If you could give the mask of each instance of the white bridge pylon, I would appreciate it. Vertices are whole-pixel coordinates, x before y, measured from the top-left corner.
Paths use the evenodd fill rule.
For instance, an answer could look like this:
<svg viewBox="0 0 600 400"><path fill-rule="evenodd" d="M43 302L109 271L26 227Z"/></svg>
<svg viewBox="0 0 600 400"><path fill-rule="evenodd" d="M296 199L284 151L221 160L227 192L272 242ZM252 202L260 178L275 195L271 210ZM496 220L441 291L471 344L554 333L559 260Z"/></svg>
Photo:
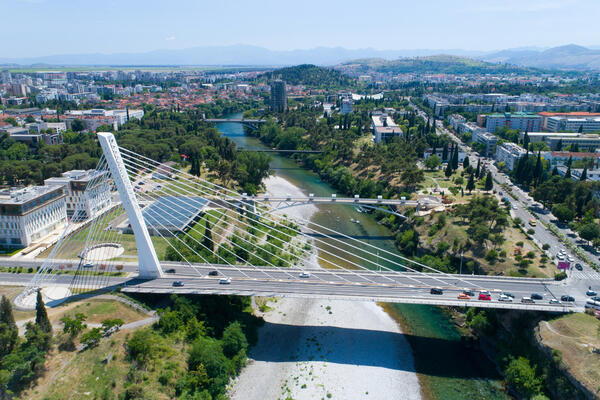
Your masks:
<svg viewBox="0 0 600 400"><path fill-rule="evenodd" d="M117 144L113 134L99 131L98 136L105 157L123 206L128 218L135 237L138 256L139 270L139 277L143 279L153 279L163 277L163 272L137 200Z"/></svg>

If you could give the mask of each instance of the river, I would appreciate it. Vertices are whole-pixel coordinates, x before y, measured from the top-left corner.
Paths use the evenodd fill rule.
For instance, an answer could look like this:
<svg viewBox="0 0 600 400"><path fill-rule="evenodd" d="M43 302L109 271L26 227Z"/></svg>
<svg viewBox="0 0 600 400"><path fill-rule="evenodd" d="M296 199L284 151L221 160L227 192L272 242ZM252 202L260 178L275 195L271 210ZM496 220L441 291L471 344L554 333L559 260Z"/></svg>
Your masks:
<svg viewBox="0 0 600 400"><path fill-rule="evenodd" d="M311 391L312 377L304 391L299 389L303 373L316 367L311 358L315 354L304 354L305 358L311 360L310 364L283 366L284 357L278 358L279 364L268 369L263 365L259 371L249 372L250 377L241 376L242 382L237 384L238 390L232 394L232 398L317 398L333 392L333 398L384 398L469 399L474 398L505 399L501 379L493 369L493 365L478 351L463 348L460 342L460 335L446 316L437 307L400 305L391 305L386 308L395 320L406 324L406 332L397 343L382 347L375 344L379 339L363 327L379 331L381 342L389 340L389 332L401 332L390 327L391 318L378 307L359 302L318 303L304 300L287 303L285 298L275 316L266 316L267 325L289 327L288 337L305 337L308 344L322 332L324 338L337 336L341 327L346 336L341 343L327 343L325 338L319 346L334 346L328 350L333 358L346 347L352 347L349 363L347 354L336 356L345 360L344 367L336 372L319 370L321 377L326 380L315 386L329 386L325 392ZM388 229L377 223L371 215L357 212L353 206L339 205L320 205L311 218L313 222L361 239L383 250L397 253L392 234ZM275 175L284 179L296 186L306 195L313 192L315 196L329 196L336 191L312 172L301 168L291 159L273 153L271 165ZM235 123L222 123L217 126L224 136L229 137L238 147L250 150L269 149L257 139L246 135L242 126ZM286 345L276 330L267 328L252 358L270 360L272 355L265 356L262 351L272 352L273 345L283 353ZM302 308L302 315L290 320L282 317L298 308ZM341 308L346 314L355 313L354 318L334 320ZM334 315L321 315L326 304L333 305ZM312 329L317 322L329 325L329 330ZM368 388L368 395L348 394L364 387ZM262 374L272 374L270 381L260 381ZM253 387L257 387L261 390L252 396ZM227 118L241 118L239 112ZM395 363L389 360L389 356L400 359ZM377 259L383 266L394 267ZM297 331L289 324L298 324ZM460 366L463 360L470 364ZM275 386L268 390L263 386ZM389 387L388 381L396 382ZM374 365L379 369L369 370ZM371 353L364 356L364 350ZM416 373L420 379L416 383ZM369 382L360 383L366 378Z"/></svg>

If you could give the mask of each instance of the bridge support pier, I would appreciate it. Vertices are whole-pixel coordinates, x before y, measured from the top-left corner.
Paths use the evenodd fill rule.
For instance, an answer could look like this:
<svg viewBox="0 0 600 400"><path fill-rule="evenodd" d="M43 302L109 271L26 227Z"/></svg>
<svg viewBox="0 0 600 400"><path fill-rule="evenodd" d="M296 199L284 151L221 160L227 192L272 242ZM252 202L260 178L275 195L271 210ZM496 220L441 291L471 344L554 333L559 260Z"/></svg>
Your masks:
<svg viewBox="0 0 600 400"><path fill-rule="evenodd" d="M99 132L97 135L112 176L118 191L123 206L125 210L135 237L138 255L139 277L145 279L151 279L158 278L163 276L163 272L159 262L146 225L134 192L115 139L113 133Z"/></svg>

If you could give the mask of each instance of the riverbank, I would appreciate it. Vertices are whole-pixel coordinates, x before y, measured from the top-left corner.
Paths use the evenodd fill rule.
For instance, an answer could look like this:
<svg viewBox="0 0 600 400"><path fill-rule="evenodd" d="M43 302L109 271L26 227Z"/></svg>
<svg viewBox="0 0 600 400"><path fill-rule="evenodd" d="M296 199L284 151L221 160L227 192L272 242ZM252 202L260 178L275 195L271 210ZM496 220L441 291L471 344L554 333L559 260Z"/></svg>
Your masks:
<svg viewBox="0 0 600 400"><path fill-rule="evenodd" d="M379 305L369 302L355 302L284 298L268 302L270 310L263 314L266 323L259 331L259 341L249 354L249 362L240 375L232 384L229 393L232 399L256 400L285 398L304 399L334 398L341 399L386 399L390 398L421 399L421 394L410 346L396 323ZM268 195L302 195L301 190L280 176L271 176L264 181ZM293 218L309 219L319 210L314 204L286 209L285 213ZM318 264L315 259L311 266L317 268Z"/></svg>

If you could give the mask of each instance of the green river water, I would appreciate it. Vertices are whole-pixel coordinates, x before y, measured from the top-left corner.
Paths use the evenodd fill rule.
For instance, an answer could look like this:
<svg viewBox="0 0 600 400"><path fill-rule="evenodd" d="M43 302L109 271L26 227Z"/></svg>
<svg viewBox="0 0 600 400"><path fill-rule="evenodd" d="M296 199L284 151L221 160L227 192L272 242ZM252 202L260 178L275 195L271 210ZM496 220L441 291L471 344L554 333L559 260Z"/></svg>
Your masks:
<svg viewBox="0 0 600 400"><path fill-rule="evenodd" d="M391 304L387 309L394 318L400 321L413 350L416 370L420 375L426 399L509 399L502 389L501 377L494 371L493 366L479 351L464 348L460 342L460 334L439 307ZM313 222L369 243L381 250L381 256L372 261L384 267L395 268L393 264L385 261L385 250L398 254L391 231L377 223L371 215L359 212L351 205L320 205L319 210L312 218ZM272 153L271 167L276 175L282 177L301 189L305 194L312 193L316 196L329 196L336 191L313 172L301 168L291 159ZM224 123L216 125L225 137L229 137L240 148L251 150L269 149L257 139L246 135L242 126L236 123ZM230 115L226 118L240 118L242 113ZM350 262L361 263L360 259L356 258ZM360 223L352 222L357 219ZM402 398L394 396L389 398Z"/></svg>

